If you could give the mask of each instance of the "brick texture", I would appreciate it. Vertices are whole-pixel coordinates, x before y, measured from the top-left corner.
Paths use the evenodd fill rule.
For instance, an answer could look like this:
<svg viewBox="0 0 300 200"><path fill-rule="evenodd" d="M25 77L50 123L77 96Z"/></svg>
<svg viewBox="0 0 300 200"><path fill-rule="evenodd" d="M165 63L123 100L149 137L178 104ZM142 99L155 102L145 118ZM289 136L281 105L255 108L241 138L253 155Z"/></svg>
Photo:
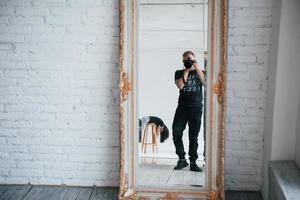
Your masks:
<svg viewBox="0 0 300 200"><path fill-rule="evenodd" d="M265 112L267 80L269 52L269 45L271 26L271 20L272 0L229 0L229 19L228 42L228 97L225 159L225 185L226 189L235 190L260 190L261 186L263 151L263 136Z"/></svg>
<svg viewBox="0 0 300 200"><path fill-rule="evenodd" d="M81 185L118 186L118 153L119 149L118 132L118 42L119 38L118 9L118 0L90 0L86 1L76 0L0 0L0 153L0 183L12 184L16 183Z"/></svg>

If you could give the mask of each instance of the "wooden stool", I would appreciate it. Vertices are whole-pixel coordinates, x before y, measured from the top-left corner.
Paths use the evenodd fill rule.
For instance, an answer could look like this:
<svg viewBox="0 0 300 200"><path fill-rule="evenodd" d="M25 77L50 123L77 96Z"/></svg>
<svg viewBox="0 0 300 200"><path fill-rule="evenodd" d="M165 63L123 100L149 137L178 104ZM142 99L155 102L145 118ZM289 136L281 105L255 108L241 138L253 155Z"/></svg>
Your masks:
<svg viewBox="0 0 300 200"><path fill-rule="evenodd" d="M157 128L156 124L152 123L148 123L145 127L142 140L142 153L146 154L147 145L151 145L152 147L152 153L156 153L156 154L158 153L157 140ZM152 132L152 142L150 143L147 142L148 136L148 129L151 128Z"/></svg>

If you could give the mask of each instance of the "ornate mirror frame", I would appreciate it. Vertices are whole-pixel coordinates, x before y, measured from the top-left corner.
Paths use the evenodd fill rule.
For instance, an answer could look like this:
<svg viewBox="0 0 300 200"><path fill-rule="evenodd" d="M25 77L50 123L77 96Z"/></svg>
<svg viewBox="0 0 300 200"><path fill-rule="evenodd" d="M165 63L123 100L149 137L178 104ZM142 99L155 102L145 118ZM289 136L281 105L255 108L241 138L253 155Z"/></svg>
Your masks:
<svg viewBox="0 0 300 200"><path fill-rule="evenodd" d="M227 24L228 4L227 0L209 0L209 24L208 28L209 32L208 39L208 63L210 71L207 86L207 109L209 111L206 117L206 133L207 141L206 150L207 154L206 173L206 180L205 187L201 190L190 190L182 188L176 188L172 189L149 187L138 187L136 184L136 148L136 137L133 136L137 130L137 97L136 93L137 89L136 70L137 70L136 45L137 16L138 12L137 5L138 0L119 0L120 48L119 66L120 74L120 103L119 107L120 115L120 158L119 163L120 181L120 185L118 197L123 200L128 199L151 199L148 197L156 197L163 200L173 200L185 197L201 199L218 200L224 199L224 139L225 129L226 95L227 54Z"/></svg>

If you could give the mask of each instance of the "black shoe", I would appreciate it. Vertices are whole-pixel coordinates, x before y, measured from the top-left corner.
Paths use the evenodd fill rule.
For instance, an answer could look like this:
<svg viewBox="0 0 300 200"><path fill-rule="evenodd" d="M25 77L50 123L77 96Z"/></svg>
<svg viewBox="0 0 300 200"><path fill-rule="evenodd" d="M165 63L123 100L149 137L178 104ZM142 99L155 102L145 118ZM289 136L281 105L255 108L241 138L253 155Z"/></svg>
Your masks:
<svg viewBox="0 0 300 200"><path fill-rule="evenodd" d="M174 170L180 170L188 166L189 165L186 160L187 159L181 159L177 161L177 164L174 168Z"/></svg>
<svg viewBox="0 0 300 200"><path fill-rule="evenodd" d="M198 166L196 163L197 162L191 162L190 167L190 171L201 172L202 172L202 169L199 167Z"/></svg>

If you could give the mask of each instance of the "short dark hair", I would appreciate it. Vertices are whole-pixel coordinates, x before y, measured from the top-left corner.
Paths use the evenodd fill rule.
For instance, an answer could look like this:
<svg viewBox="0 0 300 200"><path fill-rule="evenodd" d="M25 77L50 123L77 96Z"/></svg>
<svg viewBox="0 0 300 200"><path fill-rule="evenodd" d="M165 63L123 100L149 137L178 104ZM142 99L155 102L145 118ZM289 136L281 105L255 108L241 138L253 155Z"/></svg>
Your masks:
<svg viewBox="0 0 300 200"><path fill-rule="evenodd" d="M186 50L183 54L183 57L186 57L191 54L194 56L195 56L193 52L189 50L187 52Z"/></svg>
<svg viewBox="0 0 300 200"><path fill-rule="evenodd" d="M163 143L169 136L169 131L166 125L164 125L163 129L160 136L160 142Z"/></svg>

